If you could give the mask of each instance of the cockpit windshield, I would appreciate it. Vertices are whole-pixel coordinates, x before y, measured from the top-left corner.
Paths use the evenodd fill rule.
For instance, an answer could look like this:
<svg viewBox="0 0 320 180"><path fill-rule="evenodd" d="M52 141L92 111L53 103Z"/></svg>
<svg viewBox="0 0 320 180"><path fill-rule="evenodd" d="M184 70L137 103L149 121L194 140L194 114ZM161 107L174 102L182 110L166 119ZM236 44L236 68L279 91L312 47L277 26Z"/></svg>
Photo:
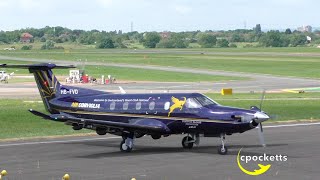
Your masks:
<svg viewBox="0 0 320 180"><path fill-rule="evenodd" d="M205 96L198 96L200 97L195 97L196 100L203 106L213 105L217 105L219 103L217 103L211 99Z"/></svg>
<svg viewBox="0 0 320 180"><path fill-rule="evenodd" d="M199 108L210 105L215 105L219 104L217 103L211 99L207 97L202 95L203 96L191 97L193 98L188 98L186 102L186 107L189 108Z"/></svg>

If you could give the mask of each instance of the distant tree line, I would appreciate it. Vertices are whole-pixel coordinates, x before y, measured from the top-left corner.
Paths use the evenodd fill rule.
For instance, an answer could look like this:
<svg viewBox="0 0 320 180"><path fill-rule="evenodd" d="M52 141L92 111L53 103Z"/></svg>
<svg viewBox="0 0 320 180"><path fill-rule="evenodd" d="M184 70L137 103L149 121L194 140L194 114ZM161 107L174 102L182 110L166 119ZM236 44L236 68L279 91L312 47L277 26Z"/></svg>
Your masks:
<svg viewBox="0 0 320 180"><path fill-rule="evenodd" d="M39 29L34 28L30 28L11 31L0 31L0 44L8 44L20 42L21 33L29 32L34 38L29 42L43 42L42 49L52 49L60 46L55 47L55 44L68 42L86 45L92 45L98 48L137 48L142 45L147 48L186 48L193 47L195 44L203 48L230 47L237 47L236 43L248 43L250 47L254 45L249 44L255 42L255 46L264 47L288 47L303 46L309 43L311 37L313 43L320 43L320 32L318 31L312 33L293 31L289 29L283 32L277 31L271 31L265 32L261 31L261 27L258 23L252 30L242 29L223 31L210 31L166 32L159 33L157 32L143 32L141 33L136 31L132 32L124 33L121 30L117 31L108 31L110 32L95 30L86 31L84 30L73 30L59 26L55 27L51 27L47 26ZM24 47L24 49L30 49L33 47Z"/></svg>

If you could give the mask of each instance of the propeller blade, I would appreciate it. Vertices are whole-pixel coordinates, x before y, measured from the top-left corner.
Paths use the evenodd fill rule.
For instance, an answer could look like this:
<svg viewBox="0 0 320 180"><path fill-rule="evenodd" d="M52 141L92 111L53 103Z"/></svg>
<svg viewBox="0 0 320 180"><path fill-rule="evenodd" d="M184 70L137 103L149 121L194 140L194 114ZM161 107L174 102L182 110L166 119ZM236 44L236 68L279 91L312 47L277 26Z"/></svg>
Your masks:
<svg viewBox="0 0 320 180"><path fill-rule="evenodd" d="M264 138L263 130L262 123L259 123L259 130L258 131L260 142L263 147L267 147L266 146Z"/></svg>
<svg viewBox="0 0 320 180"><path fill-rule="evenodd" d="M261 112L262 110L262 105L265 98L265 92L266 94L265 88L262 93L260 104L259 108Z"/></svg>

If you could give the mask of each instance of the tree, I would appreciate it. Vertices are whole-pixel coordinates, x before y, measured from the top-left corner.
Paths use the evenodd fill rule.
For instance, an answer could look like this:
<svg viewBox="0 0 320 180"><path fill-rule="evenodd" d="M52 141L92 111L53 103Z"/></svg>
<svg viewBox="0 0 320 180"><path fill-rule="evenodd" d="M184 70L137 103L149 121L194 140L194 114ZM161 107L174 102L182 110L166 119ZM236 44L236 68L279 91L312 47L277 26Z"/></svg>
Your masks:
<svg viewBox="0 0 320 180"><path fill-rule="evenodd" d="M293 34L290 39L290 42L291 46L295 47L299 45L303 45L305 44L307 40L305 35L303 34Z"/></svg>
<svg viewBox="0 0 320 180"><path fill-rule="evenodd" d="M9 43L8 38L6 34L7 33L1 32L0 33L0 42L5 43Z"/></svg>
<svg viewBox="0 0 320 180"><path fill-rule="evenodd" d="M215 46L217 41L217 40L216 36L215 36L211 34L203 33L199 33L198 36L198 42L201 46L203 48L211 48Z"/></svg>
<svg viewBox="0 0 320 180"><path fill-rule="evenodd" d="M116 37L114 44L115 47L118 48L127 48L127 46L123 44L123 40L122 37L118 36L119 37Z"/></svg>
<svg viewBox="0 0 320 180"><path fill-rule="evenodd" d="M244 36L243 38L240 34L236 33L233 33L230 40L232 42L244 42L245 41Z"/></svg>
<svg viewBox="0 0 320 180"><path fill-rule="evenodd" d="M40 42L46 42L46 38L44 36L40 38Z"/></svg>
<svg viewBox="0 0 320 180"><path fill-rule="evenodd" d="M218 47L222 47L221 48L225 47L229 47L229 42L225 39L218 39L220 40L216 40L218 41L216 42Z"/></svg>
<svg viewBox="0 0 320 180"><path fill-rule="evenodd" d="M168 39L164 39L160 41L156 46L158 48L175 48L175 45L173 41Z"/></svg>
<svg viewBox="0 0 320 180"><path fill-rule="evenodd" d="M101 49L108 48L113 48L115 47L114 44L113 40L109 37L102 39L98 45L96 47Z"/></svg>
<svg viewBox="0 0 320 180"><path fill-rule="evenodd" d="M281 33L278 31L270 31L265 34L265 35L260 38L259 43L263 45L263 46L270 47L283 47L283 39L281 39Z"/></svg>
<svg viewBox="0 0 320 180"><path fill-rule="evenodd" d="M237 45L235 44L229 44L229 47L232 48L237 48Z"/></svg>
<svg viewBox="0 0 320 180"><path fill-rule="evenodd" d="M182 33L171 33L169 40L170 41L172 42L174 48L187 48L189 44L190 43L186 41L186 36Z"/></svg>
<svg viewBox="0 0 320 180"><path fill-rule="evenodd" d="M285 30L285 34L292 34L292 32L290 28L288 28Z"/></svg>
<svg viewBox="0 0 320 180"><path fill-rule="evenodd" d="M156 32L150 32L152 33L148 33L145 35L143 45L148 48L155 48L157 43L159 43L161 38L161 36Z"/></svg>
<svg viewBox="0 0 320 180"><path fill-rule="evenodd" d="M52 40L48 40L45 42L46 43L42 45L41 49L46 50L44 49L49 49L47 50L52 49L53 49L55 44L54 43Z"/></svg>

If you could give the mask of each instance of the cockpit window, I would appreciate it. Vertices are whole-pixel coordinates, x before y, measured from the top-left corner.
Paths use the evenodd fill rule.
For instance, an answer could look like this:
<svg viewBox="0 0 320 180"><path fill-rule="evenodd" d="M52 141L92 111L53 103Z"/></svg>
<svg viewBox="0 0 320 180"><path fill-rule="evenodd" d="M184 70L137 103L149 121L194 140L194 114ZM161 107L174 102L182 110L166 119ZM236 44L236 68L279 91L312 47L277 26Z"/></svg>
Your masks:
<svg viewBox="0 0 320 180"><path fill-rule="evenodd" d="M200 97L195 97L196 100L203 106L213 105L217 105L219 103L217 103L211 99L205 96L198 96Z"/></svg>
<svg viewBox="0 0 320 180"><path fill-rule="evenodd" d="M202 107L200 103L196 100L193 98L188 98L186 102L186 107L189 108L201 108Z"/></svg>

